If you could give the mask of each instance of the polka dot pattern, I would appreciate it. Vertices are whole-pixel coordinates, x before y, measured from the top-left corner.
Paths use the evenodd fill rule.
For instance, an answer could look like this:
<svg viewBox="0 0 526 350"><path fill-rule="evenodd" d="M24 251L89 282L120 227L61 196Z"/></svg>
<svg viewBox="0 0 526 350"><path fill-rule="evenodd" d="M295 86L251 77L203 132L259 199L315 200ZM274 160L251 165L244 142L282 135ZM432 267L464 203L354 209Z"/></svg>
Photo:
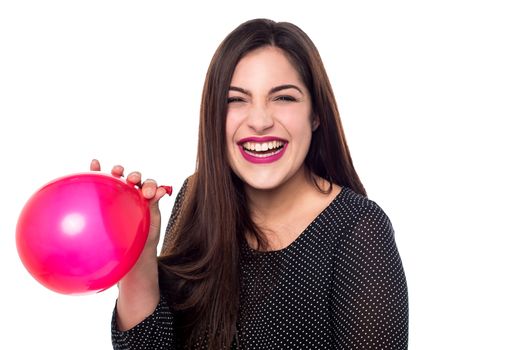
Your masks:
<svg viewBox="0 0 526 350"><path fill-rule="evenodd" d="M408 300L406 280L401 260L395 243L393 227L385 212L373 201L352 191L348 188L344 188L331 203L304 231L294 242L284 249L265 253L255 252L246 243L241 246L241 291L236 340L231 348L248 349L407 349L408 339ZM119 332L112 322L112 338L115 349L179 349L173 331L173 315L163 299L153 314L134 328L126 332Z"/></svg>

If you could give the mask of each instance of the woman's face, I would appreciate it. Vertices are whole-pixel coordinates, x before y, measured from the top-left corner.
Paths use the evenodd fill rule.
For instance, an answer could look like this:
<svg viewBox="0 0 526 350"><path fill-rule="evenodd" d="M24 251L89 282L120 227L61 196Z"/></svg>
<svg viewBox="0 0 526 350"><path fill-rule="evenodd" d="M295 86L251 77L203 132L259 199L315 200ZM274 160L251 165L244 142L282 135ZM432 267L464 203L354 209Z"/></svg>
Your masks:
<svg viewBox="0 0 526 350"><path fill-rule="evenodd" d="M228 97L228 110L226 120L226 138L229 163L234 172L249 186L255 189L266 190L276 188L297 174L303 167L304 161L310 145L313 130L317 125L317 119L312 118L311 96L296 70L281 49L269 46L254 50L241 59L236 67L230 86Z"/></svg>

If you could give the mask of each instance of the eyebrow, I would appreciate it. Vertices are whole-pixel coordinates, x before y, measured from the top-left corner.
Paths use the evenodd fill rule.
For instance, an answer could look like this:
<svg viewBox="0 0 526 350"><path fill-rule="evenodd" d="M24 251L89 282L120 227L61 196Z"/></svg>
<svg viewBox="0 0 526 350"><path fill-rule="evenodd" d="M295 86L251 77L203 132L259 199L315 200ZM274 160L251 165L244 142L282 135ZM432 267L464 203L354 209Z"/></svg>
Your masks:
<svg viewBox="0 0 526 350"><path fill-rule="evenodd" d="M289 89L294 89L301 93L302 95L304 94L302 90L297 86L292 84L284 84L272 88L269 90L269 94L272 94L282 90ZM251 92L247 90L239 87L234 86L230 86L229 89L230 90L236 91L240 92L249 96L251 96Z"/></svg>

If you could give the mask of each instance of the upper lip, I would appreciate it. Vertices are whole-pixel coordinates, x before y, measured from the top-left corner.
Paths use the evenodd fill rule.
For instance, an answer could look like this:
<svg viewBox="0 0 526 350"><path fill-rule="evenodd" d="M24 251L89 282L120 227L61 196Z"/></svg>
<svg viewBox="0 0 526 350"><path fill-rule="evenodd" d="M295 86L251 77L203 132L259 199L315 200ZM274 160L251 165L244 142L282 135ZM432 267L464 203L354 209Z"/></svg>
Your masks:
<svg viewBox="0 0 526 350"><path fill-rule="evenodd" d="M288 142L288 141L278 137L270 136L267 136L263 137L247 137L242 139L237 142L238 145L242 145L243 143L250 142L255 142L262 143L260 142L280 141L285 143Z"/></svg>

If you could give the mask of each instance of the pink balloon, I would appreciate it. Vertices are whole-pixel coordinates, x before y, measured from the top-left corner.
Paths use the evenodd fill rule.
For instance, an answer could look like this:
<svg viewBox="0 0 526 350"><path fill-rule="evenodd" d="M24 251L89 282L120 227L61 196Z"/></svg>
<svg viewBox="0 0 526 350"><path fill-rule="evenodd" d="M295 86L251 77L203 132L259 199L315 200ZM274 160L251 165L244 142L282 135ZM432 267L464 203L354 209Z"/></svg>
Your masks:
<svg viewBox="0 0 526 350"><path fill-rule="evenodd" d="M113 176L95 172L74 174L56 179L45 185L32 195L23 208L19 217L16 230L16 242L19 256L27 270L40 284L53 291L64 294L75 295L89 294L100 292L113 286L133 267L141 253L147 238L150 220L148 202L135 186Z"/></svg>

